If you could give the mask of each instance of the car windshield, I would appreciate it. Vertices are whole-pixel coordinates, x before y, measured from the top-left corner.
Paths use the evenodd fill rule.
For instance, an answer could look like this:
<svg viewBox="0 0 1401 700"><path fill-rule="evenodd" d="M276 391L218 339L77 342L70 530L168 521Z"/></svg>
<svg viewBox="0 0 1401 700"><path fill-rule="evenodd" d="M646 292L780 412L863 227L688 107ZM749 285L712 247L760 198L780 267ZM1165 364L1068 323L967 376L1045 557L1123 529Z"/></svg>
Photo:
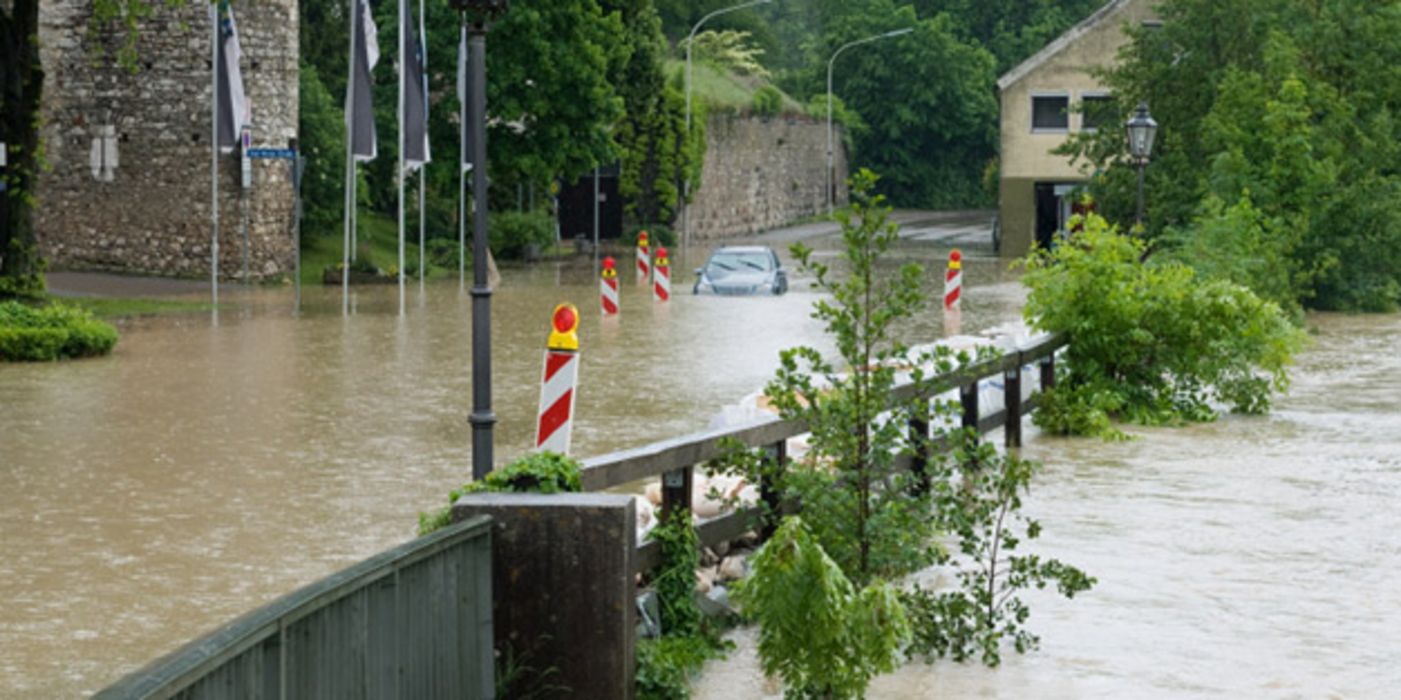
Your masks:
<svg viewBox="0 0 1401 700"><path fill-rule="evenodd" d="M739 271L755 271L766 272L772 269L772 258L765 252L727 252L723 251L715 253L707 264L706 273L712 277L723 277L731 273Z"/></svg>

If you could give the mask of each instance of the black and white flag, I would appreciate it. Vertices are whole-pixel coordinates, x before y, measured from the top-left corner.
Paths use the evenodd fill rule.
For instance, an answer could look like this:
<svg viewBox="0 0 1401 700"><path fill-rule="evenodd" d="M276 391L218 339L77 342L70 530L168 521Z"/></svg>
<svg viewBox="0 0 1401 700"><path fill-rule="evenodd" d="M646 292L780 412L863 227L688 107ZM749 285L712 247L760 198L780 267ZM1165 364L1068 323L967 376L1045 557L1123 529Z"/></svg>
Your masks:
<svg viewBox="0 0 1401 700"><path fill-rule="evenodd" d="M218 40L216 44L217 64L215 68L218 94L217 143L220 150L225 153L231 153L238 144L243 128L251 123L251 107L246 97L240 67L241 50L232 9L227 0L218 3L215 19L218 23Z"/></svg>
<svg viewBox="0 0 1401 700"><path fill-rule="evenodd" d="M352 77L353 83L350 91L352 97L347 116L351 133L352 153L356 161L371 161L377 156L377 146L371 89L371 73L378 62L380 54L377 36L377 28L372 17L368 0L354 0L359 11L352 16L355 34Z"/></svg>
<svg viewBox="0 0 1401 700"><path fill-rule="evenodd" d="M468 53L467 31L464 25L460 30L460 39L458 53L457 78L457 96L460 104L461 134L461 160L460 165L463 172L468 172L472 170L471 153L469 139L470 127L467 123L470 118L469 100Z"/></svg>
<svg viewBox="0 0 1401 700"><path fill-rule="evenodd" d="M400 78L403 83L402 93L404 102L401 106L402 123L399 128L404 129L404 163L407 171L413 171L430 161L428 137L428 109L426 63L422 17L417 33L412 26L412 12L407 0L399 0L401 6L400 17L406 25L400 35L404 37L404 44L401 48Z"/></svg>

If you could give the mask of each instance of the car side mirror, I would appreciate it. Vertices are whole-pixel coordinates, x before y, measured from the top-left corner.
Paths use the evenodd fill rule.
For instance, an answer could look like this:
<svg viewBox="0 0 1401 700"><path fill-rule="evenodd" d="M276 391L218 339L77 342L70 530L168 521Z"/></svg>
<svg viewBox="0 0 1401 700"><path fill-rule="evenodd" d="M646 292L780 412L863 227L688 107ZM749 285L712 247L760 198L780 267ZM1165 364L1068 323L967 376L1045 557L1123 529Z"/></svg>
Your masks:
<svg viewBox="0 0 1401 700"><path fill-rule="evenodd" d="M695 271L696 276L700 277L703 273L703 268L696 268Z"/></svg>

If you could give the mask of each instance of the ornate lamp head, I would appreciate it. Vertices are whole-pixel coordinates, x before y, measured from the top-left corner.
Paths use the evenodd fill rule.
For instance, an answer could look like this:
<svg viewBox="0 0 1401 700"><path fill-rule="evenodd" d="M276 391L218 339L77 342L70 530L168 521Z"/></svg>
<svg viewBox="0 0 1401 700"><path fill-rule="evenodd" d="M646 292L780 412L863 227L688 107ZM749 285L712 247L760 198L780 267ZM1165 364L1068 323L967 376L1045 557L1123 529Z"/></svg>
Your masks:
<svg viewBox="0 0 1401 700"><path fill-rule="evenodd" d="M1138 163L1147 163L1151 157L1158 124L1151 116L1146 103L1139 103L1134 114L1125 125L1130 153Z"/></svg>

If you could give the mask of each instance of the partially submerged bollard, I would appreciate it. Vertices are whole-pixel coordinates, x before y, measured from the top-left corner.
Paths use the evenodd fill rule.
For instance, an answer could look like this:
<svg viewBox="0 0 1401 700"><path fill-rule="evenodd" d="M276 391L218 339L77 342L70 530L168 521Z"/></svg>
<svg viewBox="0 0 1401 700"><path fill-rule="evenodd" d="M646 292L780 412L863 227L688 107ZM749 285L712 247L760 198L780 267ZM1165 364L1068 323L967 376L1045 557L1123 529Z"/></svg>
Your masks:
<svg viewBox="0 0 1401 700"><path fill-rule="evenodd" d="M956 249L950 252L944 292L944 308L948 311L956 311L960 310L962 280L961 257L961 252Z"/></svg>
<svg viewBox="0 0 1401 700"><path fill-rule="evenodd" d="M602 262L601 280L600 285L602 313L606 316L617 315L619 311L619 293L615 259L610 256L604 258Z"/></svg>
<svg viewBox="0 0 1401 700"><path fill-rule="evenodd" d="M654 297L656 301L661 302L669 301L671 290L670 274L668 252L665 247L658 247L657 252L657 258L655 268Z"/></svg>
<svg viewBox="0 0 1401 700"><path fill-rule="evenodd" d="M651 263L649 251L649 243L647 231L641 231L638 236L636 254L637 281L640 284L647 282L650 276L650 267Z"/></svg>
<svg viewBox="0 0 1401 700"><path fill-rule="evenodd" d="M575 401L579 361L577 329L579 321L578 311L571 303L561 303L555 307L545 360L539 406L536 448L568 455L572 434L572 420Z"/></svg>

